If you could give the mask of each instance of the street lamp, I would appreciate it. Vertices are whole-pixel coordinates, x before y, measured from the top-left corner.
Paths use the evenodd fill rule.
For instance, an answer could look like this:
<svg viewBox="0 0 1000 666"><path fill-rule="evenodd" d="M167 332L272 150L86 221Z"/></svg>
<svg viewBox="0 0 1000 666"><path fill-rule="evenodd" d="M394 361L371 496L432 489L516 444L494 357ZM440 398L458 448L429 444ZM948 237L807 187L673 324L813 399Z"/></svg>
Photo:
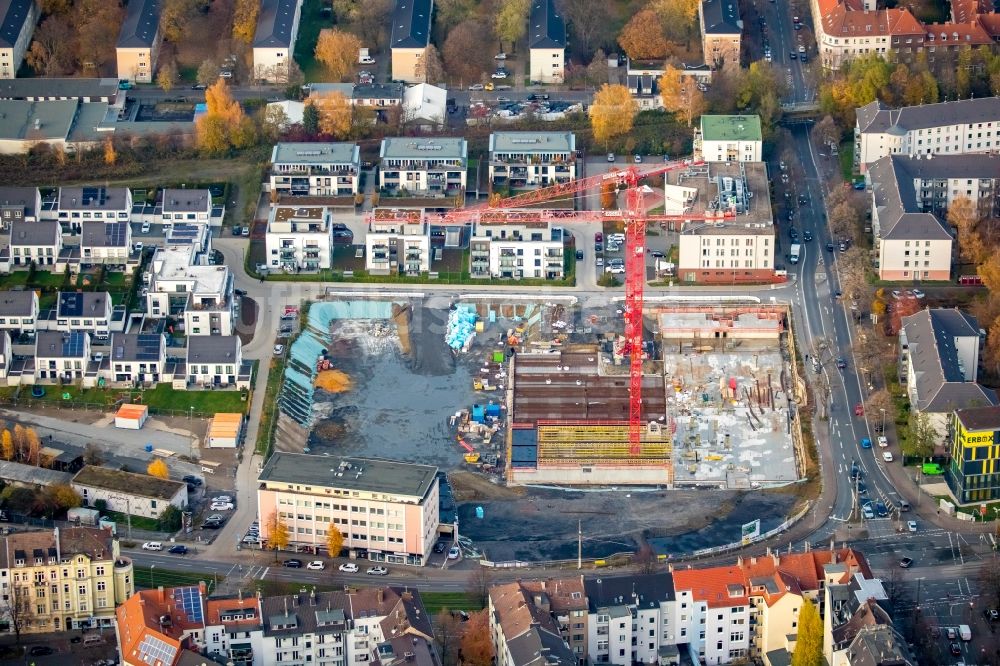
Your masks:
<svg viewBox="0 0 1000 666"><path fill-rule="evenodd" d="M193 412L194 408L192 404L189 409L189 420L192 420L193 418Z"/></svg>
<svg viewBox="0 0 1000 666"><path fill-rule="evenodd" d="M885 436L884 424L885 420L885 411L887 411L883 408L880 408L881 416L881 427L880 432L882 436Z"/></svg>
<svg viewBox="0 0 1000 666"><path fill-rule="evenodd" d="M154 570L156 565L155 563L150 565L150 587L151 589L155 588L154 581Z"/></svg>

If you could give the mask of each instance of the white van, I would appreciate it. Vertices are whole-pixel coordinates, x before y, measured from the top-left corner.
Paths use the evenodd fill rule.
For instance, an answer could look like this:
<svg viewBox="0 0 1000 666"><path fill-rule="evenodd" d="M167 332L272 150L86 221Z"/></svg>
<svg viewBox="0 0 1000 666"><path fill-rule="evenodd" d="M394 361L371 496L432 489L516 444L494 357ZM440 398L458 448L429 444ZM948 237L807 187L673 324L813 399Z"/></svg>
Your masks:
<svg viewBox="0 0 1000 666"><path fill-rule="evenodd" d="M102 636L98 634L90 634L85 636L83 640L83 646L88 647L104 643L104 640Z"/></svg>

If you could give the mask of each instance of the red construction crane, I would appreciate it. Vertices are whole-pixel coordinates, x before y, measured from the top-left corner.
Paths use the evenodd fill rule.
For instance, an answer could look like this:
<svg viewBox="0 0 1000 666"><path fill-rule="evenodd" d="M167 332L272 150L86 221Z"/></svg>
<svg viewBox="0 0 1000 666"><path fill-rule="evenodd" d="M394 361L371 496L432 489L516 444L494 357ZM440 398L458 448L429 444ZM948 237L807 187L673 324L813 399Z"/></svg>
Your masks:
<svg viewBox="0 0 1000 666"><path fill-rule="evenodd" d="M424 221L430 224L447 225L485 223L491 224L541 222L602 222L606 220L623 220L625 227L625 304L624 308L625 338L624 352L628 355L630 368L629 417L629 438L631 455L641 453L642 407L643 316L644 288L646 280L645 257L646 226L648 222L723 220L734 217L734 212L718 210L698 214L646 215L644 196L649 187L640 183L644 179L664 174L670 171L702 165L701 161L683 160L648 169L631 166L623 170L614 169L605 173L537 189L505 198L495 199L486 204L454 209L444 213L424 213L416 210L380 209L373 212L370 221ZM614 183L617 190L625 190L625 207L619 210L607 211L582 211L523 207L563 199L571 202L578 193L600 188L608 182Z"/></svg>

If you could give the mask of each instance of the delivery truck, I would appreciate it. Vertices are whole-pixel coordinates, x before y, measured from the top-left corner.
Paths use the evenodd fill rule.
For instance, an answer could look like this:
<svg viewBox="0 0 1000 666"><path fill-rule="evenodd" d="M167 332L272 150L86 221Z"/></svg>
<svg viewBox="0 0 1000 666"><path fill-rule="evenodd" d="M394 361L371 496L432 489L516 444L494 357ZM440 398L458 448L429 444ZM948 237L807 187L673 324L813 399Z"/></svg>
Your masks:
<svg viewBox="0 0 1000 666"><path fill-rule="evenodd" d="M801 250L801 245L797 243L791 245L789 257L789 262L796 265L799 261Z"/></svg>

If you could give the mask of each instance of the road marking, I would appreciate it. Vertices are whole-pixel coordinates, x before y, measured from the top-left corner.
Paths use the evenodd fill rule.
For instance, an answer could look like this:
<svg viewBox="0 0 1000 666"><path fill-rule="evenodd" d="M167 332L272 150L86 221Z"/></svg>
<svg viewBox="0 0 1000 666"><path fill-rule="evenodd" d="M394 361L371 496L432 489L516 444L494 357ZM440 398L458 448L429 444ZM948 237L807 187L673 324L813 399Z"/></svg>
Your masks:
<svg viewBox="0 0 1000 666"><path fill-rule="evenodd" d="M259 578L261 580L263 580L266 576L269 571L270 567L269 566L265 568L264 569Z"/></svg>

